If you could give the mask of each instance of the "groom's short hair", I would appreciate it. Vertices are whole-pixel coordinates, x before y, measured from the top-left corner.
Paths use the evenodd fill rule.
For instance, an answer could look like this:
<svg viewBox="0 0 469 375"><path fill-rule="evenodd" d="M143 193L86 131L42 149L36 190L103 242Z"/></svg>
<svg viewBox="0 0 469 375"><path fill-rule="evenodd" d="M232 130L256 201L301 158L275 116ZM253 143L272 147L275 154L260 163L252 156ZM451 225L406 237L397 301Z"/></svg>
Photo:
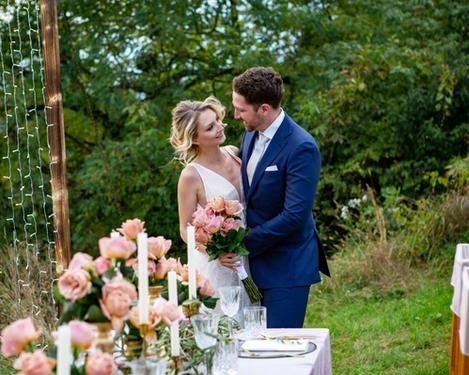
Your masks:
<svg viewBox="0 0 469 375"><path fill-rule="evenodd" d="M265 103L271 105L274 109L279 108L284 91L283 81L279 73L277 73L272 67L254 67L247 70L233 79L233 91L245 98L246 102L252 105L260 105Z"/></svg>

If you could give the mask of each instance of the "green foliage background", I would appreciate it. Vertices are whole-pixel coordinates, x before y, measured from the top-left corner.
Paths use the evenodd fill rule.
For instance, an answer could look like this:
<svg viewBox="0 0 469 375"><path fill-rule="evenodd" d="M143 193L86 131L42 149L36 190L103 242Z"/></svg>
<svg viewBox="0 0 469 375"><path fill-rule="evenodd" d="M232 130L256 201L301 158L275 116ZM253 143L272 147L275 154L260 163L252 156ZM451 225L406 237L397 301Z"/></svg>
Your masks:
<svg viewBox="0 0 469 375"><path fill-rule="evenodd" d="M321 149L323 166L315 212L328 253L334 252L339 239L349 233L355 223L344 223L339 214L352 198L361 198L370 185L380 202L405 196L411 206L420 198L444 192L451 181L443 174L450 163L467 172L467 148L469 129L469 5L462 1L432 0L276 1L226 1L150 0L142 2L128 0L58 1L63 98L67 148L71 228L73 250L97 253L97 240L128 218L138 217L146 221L149 233L173 239L175 251L183 254L183 247L178 235L176 187L180 165L172 160L172 151L168 143L171 109L182 99L201 99L214 94L228 107L228 143L238 144L244 128L232 119L231 82L233 76L254 65L274 66L284 77L286 92L283 107L317 139ZM7 183L3 179L0 185L1 197L7 196ZM8 202L2 198L0 205L3 213L9 210Z"/></svg>

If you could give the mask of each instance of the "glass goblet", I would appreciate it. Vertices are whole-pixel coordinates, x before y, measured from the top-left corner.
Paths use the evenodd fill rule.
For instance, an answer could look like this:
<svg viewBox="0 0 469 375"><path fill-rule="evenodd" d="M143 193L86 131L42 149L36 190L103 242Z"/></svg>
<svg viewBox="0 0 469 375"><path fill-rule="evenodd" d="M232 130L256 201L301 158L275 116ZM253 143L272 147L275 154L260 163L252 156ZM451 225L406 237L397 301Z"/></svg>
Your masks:
<svg viewBox="0 0 469 375"><path fill-rule="evenodd" d="M228 329L231 336L232 330L232 323L231 319L238 313L240 305L241 287L239 286L226 286L218 288L218 292L220 300L220 307L224 314L231 318L228 322Z"/></svg>
<svg viewBox="0 0 469 375"><path fill-rule="evenodd" d="M218 329L219 315L214 314L208 315L199 314L191 317L191 321L194 331L194 335L196 344L204 353L204 360L207 371L205 372L210 375L210 349L216 346L217 341Z"/></svg>

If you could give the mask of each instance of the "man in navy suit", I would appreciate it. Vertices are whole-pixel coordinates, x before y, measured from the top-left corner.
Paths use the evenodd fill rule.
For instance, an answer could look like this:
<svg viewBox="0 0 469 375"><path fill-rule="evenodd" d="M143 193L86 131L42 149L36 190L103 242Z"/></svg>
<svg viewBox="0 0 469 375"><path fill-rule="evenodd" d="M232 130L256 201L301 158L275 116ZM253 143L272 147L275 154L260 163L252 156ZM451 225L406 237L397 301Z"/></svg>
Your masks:
<svg viewBox="0 0 469 375"><path fill-rule="evenodd" d="M280 106L284 90L281 76L272 68L254 67L234 78L232 98L235 119L243 121L245 132L241 147L241 172L246 205L247 225L250 229L245 239L245 244L250 253L249 260L253 279L263 295L262 304L267 307L267 324L269 328L295 328L303 326L310 285L321 281L319 271L330 276L325 255L322 249L312 212L320 173L320 153L314 138L290 118Z"/></svg>

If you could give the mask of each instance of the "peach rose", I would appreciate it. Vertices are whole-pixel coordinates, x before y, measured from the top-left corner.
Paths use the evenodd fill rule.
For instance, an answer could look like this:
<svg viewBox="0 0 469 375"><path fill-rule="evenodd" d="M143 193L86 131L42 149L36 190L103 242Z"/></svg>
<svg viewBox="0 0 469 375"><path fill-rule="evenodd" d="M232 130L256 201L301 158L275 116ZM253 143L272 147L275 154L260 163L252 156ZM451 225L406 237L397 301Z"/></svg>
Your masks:
<svg viewBox="0 0 469 375"><path fill-rule="evenodd" d="M1 352L6 357L17 355L22 352L26 345L37 340L42 332L35 329L32 319L29 316L28 318L17 320L3 329L1 333Z"/></svg>
<svg viewBox="0 0 469 375"><path fill-rule="evenodd" d="M170 269L170 265L168 262L164 257L157 262L155 267L155 271L152 275L152 277L158 280L162 280L166 277L167 271L168 273Z"/></svg>
<svg viewBox="0 0 469 375"><path fill-rule="evenodd" d="M95 259L95 269L97 274L100 275L104 274L107 271L111 268L111 261L108 259L102 256L101 256Z"/></svg>
<svg viewBox="0 0 469 375"><path fill-rule="evenodd" d="M213 212L209 215L203 208L199 208L192 214L193 220L192 224L196 227L204 227L209 221L211 216L213 216ZM209 210L212 211L214 210Z"/></svg>
<svg viewBox="0 0 469 375"><path fill-rule="evenodd" d="M206 245L209 241L211 239L211 235L208 233L202 228L198 228L195 233L195 238L197 243L199 244Z"/></svg>
<svg viewBox="0 0 469 375"><path fill-rule="evenodd" d="M138 233L144 232L144 222L139 219L136 218L131 220L126 220L123 224L122 222L121 228L116 229L128 239L131 240L136 240L138 235Z"/></svg>
<svg viewBox="0 0 469 375"><path fill-rule="evenodd" d="M73 320L68 323L69 328L70 326L71 338L72 347L73 346L82 350L85 350L89 348L93 342L96 333L96 329L94 326L81 321Z"/></svg>
<svg viewBox="0 0 469 375"><path fill-rule="evenodd" d="M223 223L224 219L222 216L215 216L211 218L209 222L205 227L204 229L209 233L213 234L219 231Z"/></svg>
<svg viewBox="0 0 469 375"><path fill-rule="evenodd" d="M208 278L207 278L202 274L198 272L197 271L196 278L196 282L198 290L199 293L206 296L214 296L215 292L211 285L211 284Z"/></svg>
<svg viewBox="0 0 469 375"><path fill-rule="evenodd" d="M240 228L241 224L242 223L238 220L231 218L226 218L221 227L221 231L226 234L227 233L231 230L237 230Z"/></svg>
<svg viewBox="0 0 469 375"><path fill-rule="evenodd" d="M86 375L113 375L117 369L112 354L108 353L104 353L100 350L98 350L88 355L85 367Z"/></svg>
<svg viewBox="0 0 469 375"><path fill-rule="evenodd" d="M243 209L243 208L239 201L235 200L225 200L225 213L228 215L238 215Z"/></svg>
<svg viewBox="0 0 469 375"><path fill-rule="evenodd" d="M93 259L89 254L81 253L83 252L77 252L73 257L68 267L68 270L73 270L80 269L89 270L94 268Z"/></svg>
<svg viewBox="0 0 469 375"><path fill-rule="evenodd" d="M137 294L135 286L121 277L115 277L103 286L102 291L102 298L100 301L100 305L104 315L111 320L113 329L119 331L122 329L124 320L126 319L129 312L129 306L132 301L137 299Z"/></svg>
<svg viewBox="0 0 469 375"><path fill-rule="evenodd" d="M151 257L156 258L160 258L165 255L170 248L172 243L172 241L170 240L166 240L163 236L159 236L157 237L149 237L148 240L148 254L151 259Z"/></svg>
<svg viewBox="0 0 469 375"><path fill-rule="evenodd" d="M161 316L158 314L156 309L152 305L149 309L149 315L148 324L151 328L155 328L162 320ZM138 306L131 308L129 315L129 320L135 327L139 327L140 323L139 310ZM157 338L155 330L151 329L146 331L145 338L146 340L151 343L155 342Z"/></svg>
<svg viewBox="0 0 469 375"><path fill-rule="evenodd" d="M181 312L175 304L169 302L163 298L159 297L155 302L153 306L156 312L161 318L165 324L169 326L174 322L177 321L183 317Z"/></svg>
<svg viewBox="0 0 469 375"><path fill-rule="evenodd" d="M213 209L213 211L218 212L222 212L225 208L225 201L223 197L222 196L218 196L209 202L207 206Z"/></svg>
<svg viewBox="0 0 469 375"><path fill-rule="evenodd" d="M188 265L186 264L182 265L179 261L178 267L176 271L181 277L181 281L186 282L188 282Z"/></svg>
<svg viewBox="0 0 469 375"><path fill-rule="evenodd" d="M92 286L90 274L86 271L82 269L76 269L74 270L68 270L59 277L58 282L58 287L60 292L64 297L64 298L73 302L85 296L90 291Z"/></svg>
<svg viewBox="0 0 469 375"><path fill-rule="evenodd" d="M130 258L132 259L128 259L125 264L128 267L132 267L132 268L137 275L138 271L138 259L136 258ZM156 271L156 264L154 261L150 260L147 263L148 274L151 275L155 273Z"/></svg>
<svg viewBox="0 0 469 375"><path fill-rule="evenodd" d="M55 360L47 357L42 351L38 349L33 353L25 352L21 353L19 357L14 363L14 368L20 371L19 375L48 375L52 373L52 370L55 366Z"/></svg>
<svg viewBox="0 0 469 375"><path fill-rule="evenodd" d="M99 240L100 255L108 259L113 259L117 258L122 259L127 259L135 252L137 248L135 243L123 237L115 238L104 237Z"/></svg>

